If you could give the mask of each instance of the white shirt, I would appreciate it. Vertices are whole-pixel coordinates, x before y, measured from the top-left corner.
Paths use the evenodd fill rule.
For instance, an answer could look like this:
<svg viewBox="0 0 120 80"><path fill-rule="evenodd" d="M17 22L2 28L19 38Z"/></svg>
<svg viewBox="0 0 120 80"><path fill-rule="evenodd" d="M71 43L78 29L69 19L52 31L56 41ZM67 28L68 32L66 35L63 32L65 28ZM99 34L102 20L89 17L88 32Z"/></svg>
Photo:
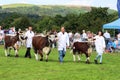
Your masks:
<svg viewBox="0 0 120 80"><path fill-rule="evenodd" d="M106 38L110 38L110 34L107 32L105 33L104 34L105 39Z"/></svg>
<svg viewBox="0 0 120 80"><path fill-rule="evenodd" d="M70 33L68 33L69 38L72 38L72 34L73 35L71 31Z"/></svg>
<svg viewBox="0 0 120 80"><path fill-rule="evenodd" d="M13 35L17 33L16 32L12 30L9 30L9 34Z"/></svg>
<svg viewBox="0 0 120 80"><path fill-rule="evenodd" d="M104 51L105 46L106 48L104 37L102 36L98 36L98 35L94 37L95 39L95 44L96 50L99 55L102 55Z"/></svg>
<svg viewBox="0 0 120 80"><path fill-rule="evenodd" d="M29 46L31 49L32 45L32 39L34 35L34 32L32 30L31 33L29 29L25 34L26 38L27 37L26 45L27 49Z"/></svg>
<svg viewBox="0 0 120 80"><path fill-rule="evenodd" d="M67 32L64 32L64 34L61 32L59 32L58 35L58 50L63 50L63 48L66 52L66 46L69 46L69 38Z"/></svg>
<svg viewBox="0 0 120 80"><path fill-rule="evenodd" d="M81 42L82 41L79 33L75 33L73 42Z"/></svg>
<svg viewBox="0 0 120 80"><path fill-rule="evenodd" d="M82 34L82 38L83 38L87 39L87 35L88 34L84 33Z"/></svg>
<svg viewBox="0 0 120 80"><path fill-rule="evenodd" d="M4 37L4 31L2 30L0 30L0 42Z"/></svg>
<svg viewBox="0 0 120 80"><path fill-rule="evenodd" d="M0 35L3 36L4 36L4 31L2 30L0 30Z"/></svg>
<svg viewBox="0 0 120 80"><path fill-rule="evenodd" d="M120 40L120 33L117 35L117 39Z"/></svg>

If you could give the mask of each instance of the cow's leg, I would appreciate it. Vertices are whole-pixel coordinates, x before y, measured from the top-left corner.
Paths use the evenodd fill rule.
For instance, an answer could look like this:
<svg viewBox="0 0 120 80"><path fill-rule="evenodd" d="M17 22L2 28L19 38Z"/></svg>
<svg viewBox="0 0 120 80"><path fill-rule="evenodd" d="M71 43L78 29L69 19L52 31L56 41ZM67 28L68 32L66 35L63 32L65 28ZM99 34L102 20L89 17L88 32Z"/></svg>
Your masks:
<svg viewBox="0 0 120 80"><path fill-rule="evenodd" d="M11 55L8 53L8 48L5 48L5 55L6 57L9 56Z"/></svg>
<svg viewBox="0 0 120 80"><path fill-rule="evenodd" d="M7 49L5 49L5 56L9 55L7 53Z"/></svg>
<svg viewBox="0 0 120 80"><path fill-rule="evenodd" d="M41 57L40 61L43 61L43 54L41 50L39 50L39 53Z"/></svg>
<svg viewBox="0 0 120 80"><path fill-rule="evenodd" d="M46 62L48 62L48 55L46 53Z"/></svg>
<svg viewBox="0 0 120 80"><path fill-rule="evenodd" d="M19 57L18 54L18 50L16 48L15 50L15 57Z"/></svg>
<svg viewBox="0 0 120 80"><path fill-rule="evenodd" d="M90 63L90 59L88 55L88 53L86 53L86 63L90 64L88 63Z"/></svg>
<svg viewBox="0 0 120 80"><path fill-rule="evenodd" d="M18 47L19 47L16 43L14 47L13 46L15 53L15 57L19 57L18 54Z"/></svg>
<svg viewBox="0 0 120 80"><path fill-rule="evenodd" d="M35 57L38 62L39 56L38 58L38 53L37 49L34 48Z"/></svg>
<svg viewBox="0 0 120 80"><path fill-rule="evenodd" d="M43 61L43 55L44 54L40 53L41 58L40 61Z"/></svg>
<svg viewBox="0 0 120 80"><path fill-rule="evenodd" d="M76 59L76 51L77 50L73 49L73 60L75 63Z"/></svg>
<svg viewBox="0 0 120 80"><path fill-rule="evenodd" d="M38 53L35 53L35 57L38 62L39 56L38 58Z"/></svg>
<svg viewBox="0 0 120 80"><path fill-rule="evenodd" d="M73 54L73 59L74 63L76 60L76 56L77 55Z"/></svg>
<svg viewBox="0 0 120 80"><path fill-rule="evenodd" d="M51 51L51 48L49 47L45 47L44 49L43 47L43 52L46 56L46 62L48 62L48 57Z"/></svg>
<svg viewBox="0 0 120 80"><path fill-rule="evenodd" d="M7 56L10 56L10 53L12 48L10 46L7 50Z"/></svg>
<svg viewBox="0 0 120 80"><path fill-rule="evenodd" d="M80 58L80 53L78 53L77 57L78 55L78 61L82 60Z"/></svg>

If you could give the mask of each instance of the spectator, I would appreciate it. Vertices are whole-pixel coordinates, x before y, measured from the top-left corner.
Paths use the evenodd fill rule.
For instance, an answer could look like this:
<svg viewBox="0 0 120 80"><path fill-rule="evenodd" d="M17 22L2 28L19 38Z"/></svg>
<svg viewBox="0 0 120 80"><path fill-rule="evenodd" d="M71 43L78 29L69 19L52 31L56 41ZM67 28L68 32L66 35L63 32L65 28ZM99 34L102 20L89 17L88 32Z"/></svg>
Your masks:
<svg viewBox="0 0 120 80"><path fill-rule="evenodd" d="M11 27L9 31L9 34L14 35L16 34L15 27Z"/></svg>
<svg viewBox="0 0 120 80"><path fill-rule="evenodd" d="M74 36L74 38L73 42L81 42L82 41L81 36L77 31Z"/></svg>
<svg viewBox="0 0 120 80"><path fill-rule="evenodd" d="M87 41L87 37L88 38L86 33L84 29L83 31L82 36L82 41Z"/></svg>
<svg viewBox="0 0 120 80"><path fill-rule="evenodd" d="M120 45L120 32L117 36L118 44L119 47Z"/></svg>
<svg viewBox="0 0 120 80"><path fill-rule="evenodd" d="M111 36L110 38L110 34L106 29L106 31L103 36L105 37L105 38L106 46L110 40Z"/></svg>

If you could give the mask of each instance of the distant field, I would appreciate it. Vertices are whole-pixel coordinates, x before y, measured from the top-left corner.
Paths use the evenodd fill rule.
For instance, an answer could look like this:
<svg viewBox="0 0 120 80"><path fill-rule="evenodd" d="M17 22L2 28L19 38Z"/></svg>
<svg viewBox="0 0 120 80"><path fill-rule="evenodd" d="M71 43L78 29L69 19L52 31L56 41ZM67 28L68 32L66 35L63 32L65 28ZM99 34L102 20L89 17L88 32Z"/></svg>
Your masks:
<svg viewBox="0 0 120 80"><path fill-rule="evenodd" d="M3 46L0 46L0 80L120 80L120 53L108 54L104 54L103 57L103 63L101 66L100 64L96 65L93 61L96 55L95 53L92 54L91 59L91 64L85 64L85 56L83 55L81 56L82 60L81 62L73 62L72 56L73 55L69 53L69 49L64 60L64 62L63 64L59 64L58 59L58 54L57 49L53 49L49 57L49 62L42 61L36 61L34 57L33 50L32 51L32 59L24 58L25 51L25 47L24 47L19 50L19 53L20 57L15 59L14 54L12 50L11 57L5 57L4 54Z"/></svg>
<svg viewBox="0 0 120 80"><path fill-rule="evenodd" d="M34 6L36 5L28 4L11 4L13 5L9 4L8 5L4 5L2 6L3 10L5 8L10 8L23 7L29 7Z"/></svg>
<svg viewBox="0 0 120 80"><path fill-rule="evenodd" d="M71 5L41 5L27 4L10 4L6 5L3 5L2 7L1 14L3 12L10 13L8 12L13 12L23 14L30 14L42 16L43 15L54 16L59 14L60 15L64 16L68 14L75 13L73 14L78 14L82 13L83 14L87 12L91 11L91 7L89 6L83 6L77 5L79 6ZM110 9L108 9L108 13L111 14L117 11Z"/></svg>

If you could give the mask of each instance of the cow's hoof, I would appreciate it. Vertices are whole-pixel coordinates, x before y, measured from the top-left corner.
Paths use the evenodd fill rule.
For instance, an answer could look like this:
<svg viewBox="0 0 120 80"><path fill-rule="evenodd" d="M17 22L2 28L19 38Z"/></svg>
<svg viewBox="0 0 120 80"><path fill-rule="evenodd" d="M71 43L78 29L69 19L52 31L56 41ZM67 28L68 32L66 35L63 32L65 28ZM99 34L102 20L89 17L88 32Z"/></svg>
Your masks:
<svg viewBox="0 0 120 80"><path fill-rule="evenodd" d="M90 64L90 62L88 61L86 61L86 64Z"/></svg>
<svg viewBox="0 0 120 80"><path fill-rule="evenodd" d="M10 54L6 55L9 56L10 56Z"/></svg>
<svg viewBox="0 0 120 80"><path fill-rule="evenodd" d="M40 61L43 61L43 59L40 59Z"/></svg>
<svg viewBox="0 0 120 80"><path fill-rule="evenodd" d="M86 63L89 64L90 64L90 62Z"/></svg>
<svg viewBox="0 0 120 80"><path fill-rule="evenodd" d="M78 60L79 63L81 60Z"/></svg>
<svg viewBox="0 0 120 80"><path fill-rule="evenodd" d="M76 62L74 59L73 62Z"/></svg>
<svg viewBox="0 0 120 80"><path fill-rule="evenodd" d="M95 64L98 64L97 60L94 60Z"/></svg>
<svg viewBox="0 0 120 80"><path fill-rule="evenodd" d="M46 62L48 62L48 59L46 59Z"/></svg>
<svg viewBox="0 0 120 80"><path fill-rule="evenodd" d="M15 57L19 57L17 54Z"/></svg>

